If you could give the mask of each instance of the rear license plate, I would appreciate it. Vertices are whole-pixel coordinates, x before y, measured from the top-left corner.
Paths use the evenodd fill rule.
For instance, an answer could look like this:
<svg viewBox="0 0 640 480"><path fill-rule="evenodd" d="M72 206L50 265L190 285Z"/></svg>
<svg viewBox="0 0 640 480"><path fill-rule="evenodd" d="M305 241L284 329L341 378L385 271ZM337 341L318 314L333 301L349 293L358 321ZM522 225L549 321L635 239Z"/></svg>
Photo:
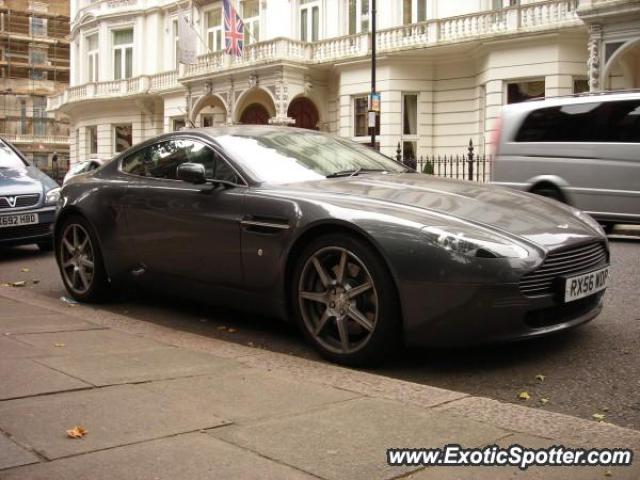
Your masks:
<svg viewBox="0 0 640 480"><path fill-rule="evenodd" d="M18 214L14 215L0 216L0 228L12 227L16 226L25 225L35 224L39 223L38 214L32 213L28 213L24 214Z"/></svg>
<svg viewBox="0 0 640 480"><path fill-rule="evenodd" d="M569 302L577 300L588 296L603 290L607 288L609 280L609 266L601 269L591 272L570 277L565 277L565 282L564 301Z"/></svg>

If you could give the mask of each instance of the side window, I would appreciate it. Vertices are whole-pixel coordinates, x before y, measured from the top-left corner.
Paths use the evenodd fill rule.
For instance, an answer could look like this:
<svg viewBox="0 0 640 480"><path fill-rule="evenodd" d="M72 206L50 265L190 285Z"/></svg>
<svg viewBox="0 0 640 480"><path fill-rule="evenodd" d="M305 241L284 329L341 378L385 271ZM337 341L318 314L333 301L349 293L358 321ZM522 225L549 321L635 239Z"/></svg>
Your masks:
<svg viewBox="0 0 640 480"><path fill-rule="evenodd" d="M157 178L176 180L177 167L183 163L198 163L204 165L207 178L229 181L235 183L239 183L239 179L232 168L213 150L204 144L196 141L185 139L177 139L154 144L123 159L122 170L126 173Z"/></svg>
<svg viewBox="0 0 640 480"><path fill-rule="evenodd" d="M516 137L516 142L573 142L640 143L640 99L630 101L615 101L592 103L583 103L545 108L533 111L526 118Z"/></svg>
<svg viewBox="0 0 640 480"><path fill-rule="evenodd" d="M640 100L628 101L611 102L607 104L608 110L608 119L606 132L607 142L634 143L640 143Z"/></svg>
<svg viewBox="0 0 640 480"><path fill-rule="evenodd" d="M601 121L601 103L580 103L574 104L544 108L535 110L528 114L516 137L516 142L583 142L594 141L594 134L598 129L598 125Z"/></svg>

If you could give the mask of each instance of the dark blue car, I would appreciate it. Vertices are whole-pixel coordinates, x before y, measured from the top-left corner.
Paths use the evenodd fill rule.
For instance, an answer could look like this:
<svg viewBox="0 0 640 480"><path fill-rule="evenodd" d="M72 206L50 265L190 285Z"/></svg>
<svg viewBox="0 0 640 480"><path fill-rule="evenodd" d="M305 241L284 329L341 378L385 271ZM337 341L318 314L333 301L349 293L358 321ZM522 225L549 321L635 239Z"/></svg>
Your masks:
<svg viewBox="0 0 640 480"><path fill-rule="evenodd" d="M0 245L13 245L36 244L43 250L52 250L52 227L60 194L60 189L56 182L27 161L12 145L0 140Z"/></svg>

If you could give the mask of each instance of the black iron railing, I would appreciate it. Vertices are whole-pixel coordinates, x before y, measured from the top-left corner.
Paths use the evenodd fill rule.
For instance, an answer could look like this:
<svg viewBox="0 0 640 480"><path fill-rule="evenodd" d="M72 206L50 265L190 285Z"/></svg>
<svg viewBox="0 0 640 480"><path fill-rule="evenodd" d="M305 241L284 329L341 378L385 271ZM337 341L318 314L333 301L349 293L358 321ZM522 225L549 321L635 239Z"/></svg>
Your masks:
<svg viewBox="0 0 640 480"><path fill-rule="evenodd" d="M460 154L442 155L422 156L418 159L411 157L407 157L403 158L401 148L399 142L396 152L396 159L409 167L413 168L421 173L443 177L481 182L488 182L490 179L491 165L494 158L490 155L484 154L479 155L474 152L474 145L470 139L467 153Z"/></svg>

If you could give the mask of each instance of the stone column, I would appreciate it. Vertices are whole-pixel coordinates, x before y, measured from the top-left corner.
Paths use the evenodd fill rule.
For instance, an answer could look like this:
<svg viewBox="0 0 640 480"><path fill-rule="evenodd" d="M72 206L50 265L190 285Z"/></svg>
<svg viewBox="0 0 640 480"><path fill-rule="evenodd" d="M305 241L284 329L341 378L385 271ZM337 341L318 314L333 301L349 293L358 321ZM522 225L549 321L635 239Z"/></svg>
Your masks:
<svg viewBox="0 0 640 480"><path fill-rule="evenodd" d="M291 118L287 116L288 102L288 87L284 78L275 81L276 112L276 116L269 119L269 124L274 125L283 125L285 126L295 124L295 119Z"/></svg>
<svg viewBox="0 0 640 480"><path fill-rule="evenodd" d="M590 91L600 91L602 88L601 69L602 55L601 51L602 41L602 28L600 24L591 24L590 29L590 34L588 48L589 55L587 64L588 66L588 71Z"/></svg>

